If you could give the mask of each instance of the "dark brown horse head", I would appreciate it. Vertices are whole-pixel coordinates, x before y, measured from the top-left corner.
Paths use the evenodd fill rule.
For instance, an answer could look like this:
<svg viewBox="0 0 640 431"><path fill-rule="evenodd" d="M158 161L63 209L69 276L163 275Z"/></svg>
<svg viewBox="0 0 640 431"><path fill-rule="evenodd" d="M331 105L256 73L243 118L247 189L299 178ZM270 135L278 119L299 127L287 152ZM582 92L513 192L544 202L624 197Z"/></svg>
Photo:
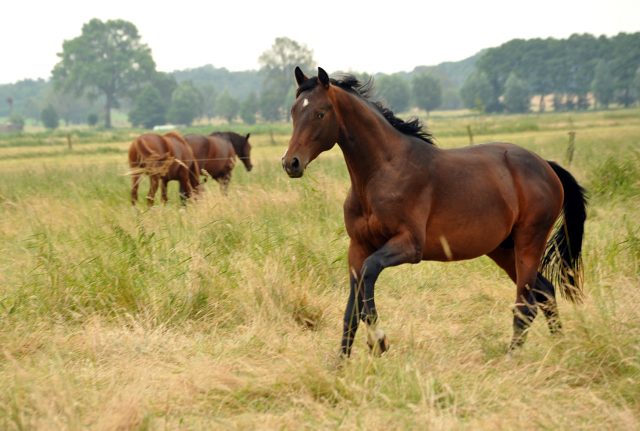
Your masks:
<svg viewBox="0 0 640 431"><path fill-rule="evenodd" d="M250 132L245 136L230 131L228 132L213 132L208 136L218 136L230 142L233 147L236 154L240 159L244 165L247 171L251 171L253 167L250 157L251 150L251 146L249 142Z"/></svg>
<svg viewBox="0 0 640 431"><path fill-rule="evenodd" d="M330 150L338 140L340 124L337 112L335 108L335 97L329 76L322 68L318 68L318 77L307 78L298 66L295 71L295 76L298 87L295 101L291 108L291 113L293 121L293 132L286 152L282 159L282 167L291 178L298 178L302 176L307 165L321 153Z"/></svg>
<svg viewBox="0 0 640 431"><path fill-rule="evenodd" d="M252 163L250 158L251 146L249 142L250 132L245 136L237 135L236 139L239 144L236 148L237 155L243 163L247 171L251 171L253 167Z"/></svg>

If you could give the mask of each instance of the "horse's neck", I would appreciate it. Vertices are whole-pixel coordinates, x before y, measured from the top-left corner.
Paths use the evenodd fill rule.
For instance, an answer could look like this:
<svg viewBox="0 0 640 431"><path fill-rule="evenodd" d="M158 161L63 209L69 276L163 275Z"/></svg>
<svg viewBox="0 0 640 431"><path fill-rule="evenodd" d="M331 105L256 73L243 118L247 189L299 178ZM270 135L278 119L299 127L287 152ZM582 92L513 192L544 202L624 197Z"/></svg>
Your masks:
<svg viewBox="0 0 640 431"><path fill-rule="evenodd" d="M378 112L365 101L344 91L340 91L336 96L339 101L339 114L343 125L340 134L338 144L343 152L351 178L353 187L357 189L365 184L375 175L382 172L384 167L393 159L407 154L407 147L412 145L411 139L398 131Z"/></svg>

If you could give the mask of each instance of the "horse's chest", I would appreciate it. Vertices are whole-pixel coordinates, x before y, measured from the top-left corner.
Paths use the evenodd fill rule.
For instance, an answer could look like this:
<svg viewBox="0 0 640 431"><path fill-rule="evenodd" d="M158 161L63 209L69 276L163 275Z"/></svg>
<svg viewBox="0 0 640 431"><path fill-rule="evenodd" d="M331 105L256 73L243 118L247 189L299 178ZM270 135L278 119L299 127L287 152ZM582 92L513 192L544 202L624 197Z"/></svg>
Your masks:
<svg viewBox="0 0 640 431"><path fill-rule="evenodd" d="M351 239L359 243L370 245L377 249L383 246L389 239L395 235L395 224L391 223L372 209L358 206L355 211L345 211L345 220L347 231Z"/></svg>

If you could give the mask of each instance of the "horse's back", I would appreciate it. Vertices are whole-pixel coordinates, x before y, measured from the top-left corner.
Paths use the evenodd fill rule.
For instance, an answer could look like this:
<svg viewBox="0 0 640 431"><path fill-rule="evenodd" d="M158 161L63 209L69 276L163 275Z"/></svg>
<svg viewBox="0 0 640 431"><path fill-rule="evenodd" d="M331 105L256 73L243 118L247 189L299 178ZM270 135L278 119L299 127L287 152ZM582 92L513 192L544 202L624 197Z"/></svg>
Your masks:
<svg viewBox="0 0 640 431"><path fill-rule="evenodd" d="M218 178L226 176L230 173L233 168L236 155L233 146L230 141L219 136L214 135L205 137L210 143L208 157L204 165L207 172L210 175L214 178Z"/></svg>

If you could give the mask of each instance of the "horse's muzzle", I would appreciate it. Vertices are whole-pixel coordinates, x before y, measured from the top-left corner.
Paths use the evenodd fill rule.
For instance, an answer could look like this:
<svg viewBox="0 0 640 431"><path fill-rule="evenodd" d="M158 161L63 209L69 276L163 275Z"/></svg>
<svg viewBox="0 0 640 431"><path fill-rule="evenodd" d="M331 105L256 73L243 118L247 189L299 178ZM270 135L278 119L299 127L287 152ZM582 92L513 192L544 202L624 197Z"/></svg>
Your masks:
<svg viewBox="0 0 640 431"><path fill-rule="evenodd" d="M299 178L303 176L304 172L304 167L302 167L300 162L298 158L294 157L290 163L286 163L283 156L282 163L283 168L288 175L292 178Z"/></svg>

